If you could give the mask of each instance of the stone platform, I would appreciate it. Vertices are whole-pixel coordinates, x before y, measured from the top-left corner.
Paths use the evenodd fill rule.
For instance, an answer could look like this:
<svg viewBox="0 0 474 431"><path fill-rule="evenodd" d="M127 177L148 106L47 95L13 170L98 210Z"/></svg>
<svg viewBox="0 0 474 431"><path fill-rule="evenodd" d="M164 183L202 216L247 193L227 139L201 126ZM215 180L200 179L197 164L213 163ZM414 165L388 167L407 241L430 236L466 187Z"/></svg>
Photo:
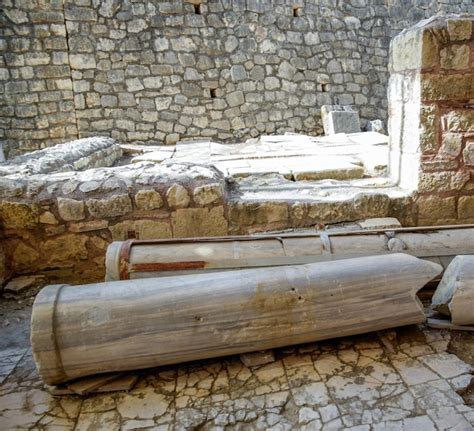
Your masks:
<svg viewBox="0 0 474 431"><path fill-rule="evenodd" d="M222 144L210 141L192 142L180 142L175 147L165 146L124 146L130 152L144 152L134 157L131 162L155 162L172 161L196 163L214 167L226 177L235 179L268 174L278 174L290 181L311 181L329 179L343 180L386 175L388 160L388 137L375 132L363 132L350 134L340 133L332 136L318 137L294 134L264 136L239 144Z"/></svg>

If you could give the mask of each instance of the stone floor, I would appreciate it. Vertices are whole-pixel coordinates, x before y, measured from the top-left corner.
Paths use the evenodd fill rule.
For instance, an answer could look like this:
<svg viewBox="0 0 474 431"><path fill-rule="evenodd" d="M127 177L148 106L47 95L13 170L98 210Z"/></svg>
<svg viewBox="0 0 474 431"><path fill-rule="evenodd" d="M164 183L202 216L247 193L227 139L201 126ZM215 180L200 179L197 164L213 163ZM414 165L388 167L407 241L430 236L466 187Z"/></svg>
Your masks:
<svg viewBox="0 0 474 431"><path fill-rule="evenodd" d="M212 165L226 177L240 178L254 175L274 173L294 181L329 179L356 179L365 176L378 176L385 175L388 161L388 137L377 132L362 132L349 134L341 133L328 136L314 137L305 135L293 134L265 136L238 144L222 144L208 141L180 142L174 147L167 146L143 148L146 152L133 158L132 162L148 161L159 162L172 160Z"/></svg>
<svg viewBox="0 0 474 431"><path fill-rule="evenodd" d="M361 132L349 134L341 133L335 135L314 137L295 134L264 136L238 144L221 144L209 141L189 142L180 142L175 146L122 145L126 157L119 163L124 164L141 162L170 163L174 161L194 163L210 167L220 172L230 186L231 193L238 201L246 203L284 201L299 201L321 203L347 202L356 199L360 194L392 199L402 199L407 197L407 191L394 185L387 175L388 155L388 136L375 132Z"/></svg>
<svg viewBox="0 0 474 431"><path fill-rule="evenodd" d="M275 350L275 362L251 368L246 367L237 356L143 371L137 384L129 393L114 393L85 396L52 397L39 380L28 345L28 322L31 306L11 307L11 302L0 301L2 336L0 340L0 429L91 430L126 430L133 429L178 430L411 430L419 431L440 430L472 430L474 426L474 410L472 400L465 390L469 385L474 357L474 336L470 334L433 330L422 327L412 327ZM448 351L454 341L459 353L470 365Z"/></svg>

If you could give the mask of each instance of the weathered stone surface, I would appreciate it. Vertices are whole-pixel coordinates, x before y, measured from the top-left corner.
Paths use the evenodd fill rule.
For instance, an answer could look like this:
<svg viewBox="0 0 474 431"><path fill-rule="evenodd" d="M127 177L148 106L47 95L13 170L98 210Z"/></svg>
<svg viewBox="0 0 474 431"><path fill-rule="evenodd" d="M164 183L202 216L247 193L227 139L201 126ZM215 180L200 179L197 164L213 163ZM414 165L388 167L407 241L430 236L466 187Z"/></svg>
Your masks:
<svg viewBox="0 0 474 431"><path fill-rule="evenodd" d="M437 311L443 314L450 316L453 324L458 325L474 325L474 315L472 311L474 307L474 256L470 255L459 255L454 258L446 269L440 282L432 298L432 307ZM447 360L452 358L442 358L446 361L431 361L431 367L444 377L454 377L461 374L471 372L469 368L463 371L455 372L449 369Z"/></svg>
<svg viewBox="0 0 474 431"><path fill-rule="evenodd" d="M426 101L454 100L459 99L469 99L474 97L474 89L472 85L472 77L468 74L456 74L448 75L428 74L424 74L421 80L421 98Z"/></svg>
<svg viewBox="0 0 474 431"><path fill-rule="evenodd" d="M178 209L174 212L172 214L173 237L182 238L182 237L219 236L226 235L228 231L228 226L226 218L224 216L224 208L221 206L210 208L200 208Z"/></svg>
<svg viewBox="0 0 474 431"><path fill-rule="evenodd" d="M167 200L168 204L171 208L180 208L187 207L190 201L190 198L188 192L185 187L176 183L169 187L166 193Z"/></svg>
<svg viewBox="0 0 474 431"><path fill-rule="evenodd" d="M66 198L58 198L58 211L61 218L66 221L77 221L85 219L84 202L72 199Z"/></svg>
<svg viewBox="0 0 474 431"><path fill-rule="evenodd" d="M31 369L32 359L27 342L19 338L12 347L0 348L0 382L6 378L0 398L0 421L6 429L29 428L125 429L156 428L162 431L174 429L182 431L200 427L207 429L234 429L337 430L370 431L405 430L423 431L430 430L472 429L474 418L471 407L455 392L455 381L466 377L470 379L469 365L446 351L451 339L450 331L433 331L422 326L390 331L390 339L395 348L392 352L382 342L383 333L277 349L274 354L279 360L248 369L237 356L160 368L141 372L139 382L130 392L54 397L41 385L35 372L24 372ZM16 321L18 313L5 312L5 321ZM25 319L18 323L27 326L29 322Z"/></svg>
<svg viewBox="0 0 474 431"><path fill-rule="evenodd" d="M264 224L280 223L288 221L288 205L284 203L263 202L265 203L237 203L231 206L229 210L229 220L231 224L238 226L246 226Z"/></svg>
<svg viewBox="0 0 474 431"><path fill-rule="evenodd" d="M70 58L70 64L73 69L94 69L96 66L96 62L95 58L91 55L81 54L71 54L69 58Z"/></svg>
<svg viewBox="0 0 474 431"><path fill-rule="evenodd" d="M391 217L386 217L384 218L371 218L357 223L361 228L366 230L375 229L380 229L393 228L402 227L398 219Z"/></svg>
<svg viewBox="0 0 474 431"><path fill-rule="evenodd" d="M356 133L361 131L360 125L359 114L357 111L349 107L345 107L336 105L325 105L321 107L321 113L325 134L330 135L338 133Z"/></svg>
<svg viewBox="0 0 474 431"><path fill-rule="evenodd" d="M456 219L456 197L451 197L427 196L423 196L418 199L418 215L420 222L429 220L435 224L439 224Z"/></svg>
<svg viewBox="0 0 474 431"><path fill-rule="evenodd" d="M115 217L119 216L124 215L132 211L132 207L131 200L128 194L121 194L119 195L112 196L106 199L90 199L86 201L86 203L88 210L93 217L100 218L106 218Z"/></svg>
<svg viewBox="0 0 474 431"><path fill-rule="evenodd" d="M446 124L446 129L452 132L474 132L474 114L473 110L454 110L454 109L445 115L443 119Z"/></svg>
<svg viewBox="0 0 474 431"><path fill-rule="evenodd" d="M460 219L473 219L474 217L474 196L461 196L458 201L458 215Z"/></svg>
<svg viewBox="0 0 474 431"><path fill-rule="evenodd" d="M456 133L447 133L443 135L442 146L440 152L442 157L457 158L461 152L462 144L462 134Z"/></svg>
<svg viewBox="0 0 474 431"><path fill-rule="evenodd" d="M450 39L454 41L470 39L472 34L472 20L468 19L447 19L447 28L449 35Z"/></svg>
<svg viewBox="0 0 474 431"><path fill-rule="evenodd" d="M15 293L18 293L31 288L40 286L44 284L46 280L45 276L37 275L35 276L23 276L17 277L9 281L4 288L6 292L7 291Z"/></svg>
<svg viewBox="0 0 474 431"><path fill-rule="evenodd" d="M82 222L78 223L74 223L69 226L69 230L72 232L76 232L76 233L92 231L99 230L107 228L108 224L108 221L104 220L94 220L92 221Z"/></svg>
<svg viewBox="0 0 474 431"><path fill-rule="evenodd" d="M440 53L441 59L441 64L442 68L450 70L450 69L459 70L466 69L469 67L470 55L470 50L468 45L453 45L443 49Z"/></svg>
<svg viewBox="0 0 474 431"><path fill-rule="evenodd" d="M112 235L112 239L115 241L125 240L130 238L145 239L156 239L171 238L172 236L170 225L168 222L151 220L131 220L119 223L109 227L109 229Z"/></svg>
<svg viewBox="0 0 474 431"><path fill-rule="evenodd" d="M28 268L29 266L33 264L38 260L40 256L38 252L33 248L21 241L16 247L14 251L12 256L13 262L13 267L20 270Z"/></svg>
<svg viewBox="0 0 474 431"><path fill-rule="evenodd" d="M199 205L207 205L212 203L222 198L222 188L220 184L216 183L214 184L209 184L201 186L196 187L193 191L193 197L195 202Z"/></svg>
<svg viewBox="0 0 474 431"><path fill-rule="evenodd" d="M139 190L135 195L135 203L138 209L145 210L152 210L161 208L163 205L163 200L161 196L157 191L153 190Z"/></svg>
<svg viewBox="0 0 474 431"><path fill-rule="evenodd" d="M48 264L52 264L64 262L70 262L76 260L80 260L87 259L88 255L88 251L86 245L88 237L84 235L68 234L69 235L64 235L55 239L48 240L41 244L41 255L47 259Z"/></svg>
<svg viewBox="0 0 474 431"><path fill-rule="evenodd" d="M271 363L275 361L275 356L273 350L264 350L266 351L252 352L248 353L239 355L239 357L243 364L247 367L253 367Z"/></svg>
<svg viewBox="0 0 474 431"><path fill-rule="evenodd" d="M0 219L4 228L17 229L30 229L36 227L39 221L38 210L38 206L24 203L4 201L0 201Z"/></svg>
<svg viewBox="0 0 474 431"><path fill-rule="evenodd" d="M385 117L388 43L391 36L423 19L440 12L466 12L469 6L459 0L448 2L440 0L410 4L409 9L394 3L389 7L381 0L369 5L365 17L358 16L362 4L359 0L338 4L324 28L312 25L324 14L319 7L303 1L296 5L275 5L253 1L237 6L226 3L217 5L163 2L151 5L142 3L125 6L115 0L100 2L65 3L64 8L52 11L34 10L24 3L6 6L5 18L12 28L1 43L6 65L0 69L9 101L5 107L7 125L2 126L8 152L28 151L90 133L111 134L124 141L152 141L175 142L183 136L207 138L211 136L235 142L235 132L242 138L254 137L263 131L297 131L313 135L321 133L321 122L315 107L330 103L357 104L363 122ZM435 68L439 61L438 41L443 47L450 42L467 45L472 25L470 18L459 20L449 16L447 28L440 29L442 19L438 18L401 34L404 44L393 49L397 70ZM178 34L181 28L193 29L187 34ZM166 115L158 121L157 109ZM125 61L117 61L117 56L126 55ZM30 30L28 35L23 34L26 24ZM194 14L194 7L202 10Z"/></svg>
<svg viewBox="0 0 474 431"><path fill-rule="evenodd" d="M39 222L42 224L46 224L55 225L59 223L54 215L54 214L49 211L46 211L42 213L39 218Z"/></svg>
<svg viewBox="0 0 474 431"><path fill-rule="evenodd" d="M465 164L469 166L474 166L474 142L467 142L464 150L463 151L463 159Z"/></svg>

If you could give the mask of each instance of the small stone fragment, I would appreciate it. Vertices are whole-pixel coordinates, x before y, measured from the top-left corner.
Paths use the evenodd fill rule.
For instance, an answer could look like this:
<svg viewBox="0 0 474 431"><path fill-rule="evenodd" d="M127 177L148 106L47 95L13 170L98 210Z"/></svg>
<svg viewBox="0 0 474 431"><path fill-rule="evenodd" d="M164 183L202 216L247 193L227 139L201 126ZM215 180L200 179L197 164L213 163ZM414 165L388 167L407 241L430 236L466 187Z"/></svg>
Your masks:
<svg viewBox="0 0 474 431"><path fill-rule="evenodd" d="M40 223L45 224L55 225L59 223L58 222L55 216L49 211L47 211L41 214L39 219Z"/></svg>
<svg viewBox="0 0 474 431"><path fill-rule="evenodd" d="M367 219L358 223L361 228L366 230L375 229L397 228L401 227L401 225L397 218L387 217L385 218L375 218Z"/></svg>
<svg viewBox="0 0 474 431"><path fill-rule="evenodd" d="M275 356L273 350L265 350L263 351L253 352L242 354L239 357L243 364L248 367L253 367L270 363L275 361Z"/></svg>
<svg viewBox="0 0 474 431"><path fill-rule="evenodd" d="M23 276L17 277L13 279L8 282L4 289L10 292L18 293L26 289L43 285L46 279L45 276L39 275L33 276Z"/></svg>

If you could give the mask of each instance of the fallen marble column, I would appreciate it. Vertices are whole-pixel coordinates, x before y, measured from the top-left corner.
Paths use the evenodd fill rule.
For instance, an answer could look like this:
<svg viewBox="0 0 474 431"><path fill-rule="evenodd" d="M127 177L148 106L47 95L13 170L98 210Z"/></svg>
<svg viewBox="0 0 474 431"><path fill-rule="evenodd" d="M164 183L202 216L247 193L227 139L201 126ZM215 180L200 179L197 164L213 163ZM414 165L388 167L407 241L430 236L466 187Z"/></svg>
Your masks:
<svg viewBox="0 0 474 431"><path fill-rule="evenodd" d="M47 286L38 295L33 306L31 326L31 345L39 373L46 383L56 384L76 378L101 373L145 368L254 351L362 333L422 322L426 319L416 294L418 290L440 273L442 266L403 254L349 259L342 261L171 277L101 283L80 286L60 285Z"/></svg>
<svg viewBox="0 0 474 431"><path fill-rule="evenodd" d="M474 325L474 256L464 256L456 256L446 270L441 281L438 286L432 299L432 307L440 313L451 317L451 322L455 325Z"/></svg>
<svg viewBox="0 0 474 431"><path fill-rule="evenodd" d="M108 247L106 257L106 281L145 278L248 268L302 264L400 252L433 261L446 267L457 254L474 254L474 224L464 227L456 226L401 228L355 231L350 232L336 231L311 234L289 234L211 238L158 240L131 240L113 243Z"/></svg>

